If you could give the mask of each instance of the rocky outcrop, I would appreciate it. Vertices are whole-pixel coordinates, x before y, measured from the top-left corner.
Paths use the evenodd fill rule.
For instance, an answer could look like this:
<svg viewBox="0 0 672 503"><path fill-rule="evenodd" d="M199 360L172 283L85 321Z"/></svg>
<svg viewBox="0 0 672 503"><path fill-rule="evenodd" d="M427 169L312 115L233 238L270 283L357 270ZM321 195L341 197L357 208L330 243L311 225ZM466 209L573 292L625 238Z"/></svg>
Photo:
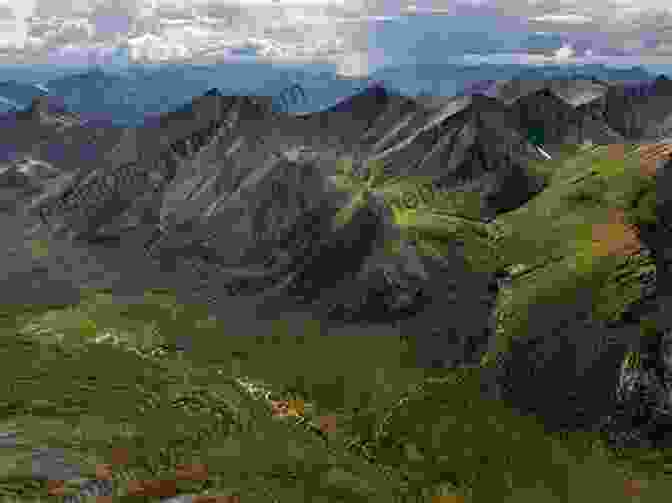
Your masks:
<svg viewBox="0 0 672 503"><path fill-rule="evenodd" d="M630 353L623 363L619 377L619 385L616 392L617 407L599 427L611 446L622 448L632 447L643 448L669 448L672 444L672 363L670 359L671 336L669 331L651 334L647 344L637 349L638 353Z"/></svg>
<svg viewBox="0 0 672 503"><path fill-rule="evenodd" d="M102 157L101 154L118 142L121 130L96 120L90 121L66 110L56 97L44 96L34 100L32 106L25 110L3 115L0 119L0 147L4 160L0 183L6 188L12 187L18 190L15 206L24 208L23 203L25 198L35 199L48 198L61 193L78 180L83 178Z"/></svg>
<svg viewBox="0 0 672 503"><path fill-rule="evenodd" d="M366 206L355 211L350 221L342 227L334 226L333 220L337 212L349 205L351 196L340 191L328 177L329 162L317 162L314 155L292 160L268 151L261 169L251 170L239 179L229 191L203 190L192 204L206 208L189 221L175 222L164 228L164 235L153 243L152 252L156 257L176 256L198 261L201 267L208 267L221 290L215 294L226 295L227 291L237 294L256 294L277 286L281 291L294 298L315 299L319 292L359 263L368 252L376 232L375 214ZM227 163L223 162L220 167L226 174Z"/></svg>
<svg viewBox="0 0 672 503"><path fill-rule="evenodd" d="M660 261L661 272L666 275L664 277L666 280L672 272L672 162L668 162L659 171L656 177L656 226L648 229L643 239L648 240L652 242L651 247L655 252Z"/></svg>
<svg viewBox="0 0 672 503"><path fill-rule="evenodd" d="M542 146L545 151L554 156L564 145L588 142L598 144L623 143L624 137L612 128L605 117L605 103L609 87L606 83L593 79L527 79L515 78L510 80L477 82L462 93L469 96L481 95L493 98L504 104L512 116L516 129L532 142Z"/></svg>
<svg viewBox="0 0 672 503"><path fill-rule="evenodd" d="M342 100L331 107L317 112L294 117L295 126L289 128L297 127L303 130L303 143L315 149L321 150L336 148L351 150L371 128L374 122L378 119L396 103L404 98L387 90L381 83L375 82L359 92Z"/></svg>
<svg viewBox="0 0 672 503"><path fill-rule="evenodd" d="M582 144L587 141L596 144L623 143L623 137L610 129L600 116L596 103L601 97L595 97L593 92L585 97L580 89L563 89L563 94L557 89L544 88L536 92L525 95L516 100L509 108L514 115L520 131L526 131L530 135L537 131L542 132L542 138L536 138L546 151L552 154L556 153L562 145L571 144Z"/></svg>
<svg viewBox="0 0 672 503"><path fill-rule="evenodd" d="M219 113L222 105L217 96L207 95L194 101L193 107L184 107L174 112L169 128L165 117L149 123L142 129L128 128L114 147L100 156L100 166L80 171L67 188L61 192L35 201L30 210L39 214L45 223L57 232L65 232L74 237L92 236L104 225L114 226L114 220L128 220L138 216L138 212L153 214L158 222L160 202L149 194L159 192L176 176L181 161L189 158L213 139L224 125ZM155 202L154 206L147 207L147 199ZM191 124L192 128L184 128L185 122Z"/></svg>
<svg viewBox="0 0 672 503"><path fill-rule="evenodd" d="M496 310L499 325L505 326L509 303L516 303L516 322L510 338L497 338L510 344L495 367L500 374L492 378L494 395L521 411L534 414L551 430L586 430L601 431L612 446L661 446L663 432L669 428L668 416L660 410L669 410L669 383L662 376L669 372L669 363L665 363L659 353L664 350L662 339L669 327L657 293L658 273L663 272L655 255L661 252L660 245L651 240L652 229L627 227L614 221L600 239L603 224L592 225L592 248L599 239L612 244L612 265L600 272L591 271L591 276L577 275L560 246L555 246L547 263L539 252L525 257L522 244L518 244L520 256L512 256L510 260L535 261L536 267L521 266L508 285L502 285ZM552 199L555 186L551 185L540 197L539 205L529 209L548 225L552 225L541 208L553 207L554 203L543 199L544 195ZM634 198L649 203L657 188L647 183L641 183L648 192ZM600 302L610 305L607 318L596 315ZM631 352L643 365L621 364ZM626 165L636 176L639 159L635 156L633 161ZM549 238L540 227L536 229L535 237L541 242ZM621 202L628 213L640 204ZM659 148L641 148L639 154L644 157L645 151L665 152ZM634 247L620 246L617 240L627 239ZM635 221L650 222L648 211ZM591 163L582 168L589 172ZM595 277L604 283L593 283ZM561 233L559 225L553 232Z"/></svg>
<svg viewBox="0 0 672 503"><path fill-rule="evenodd" d="M27 157L21 160L6 164L5 168L0 168L0 187L10 187L32 189L38 189L48 180L58 176L60 174L57 168L48 163Z"/></svg>
<svg viewBox="0 0 672 503"><path fill-rule="evenodd" d="M62 137L65 130L80 122L81 118L77 115L66 111L57 98L44 96L33 100L31 106L26 109L5 113L0 116L0 128L2 132L0 140L4 160L11 160L29 152L36 144L51 139Z"/></svg>
<svg viewBox="0 0 672 503"><path fill-rule="evenodd" d="M672 161L668 161L656 171L656 223L638 227L639 237L651 251L657 262L657 275L661 275L663 287L659 293L657 289L656 275L642 279L643 297L627 311L625 322L644 319L641 342L633 346L621 365L614 412L607 416L599 427L611 446L618 447L639 447L660 448L672 446L672 326L669 315L670 304L665 285L670 277L669 249L672 244L672 234L670 226L666 224L672 209L665 187L669 187L672 176ZM665 152L655 148L659 154Z"/></svg>
<svg viewBox="0 0 672 503"><path fill-rule="evenodd" d="M368 160L379 160L385 163L385 172L391 176L417 176L428 177L437 185L450 190L464 190L480 193L482 200L483 218L492 218L496 213L509 210L522 203L542 188L543 182L525 168L530 160L540 160L544 158L523 135L519 133L505 107L495 99L477 95L459 97L435 109L421 111L398 124L394 124L386 135L364 157Z"/></svg>
<svg viewBox="0 0 672 503"><path fill-rule="evenodd" d="M552 152L565 143L582 143L588 140L594 144L620 143L627 141L653 140L668 136L670 131L670 112L672 87L668 78L661 76L652 81L634 82L606 82L595 79L574 79L562 78L541 80L516 78L503 81L485 81L474 83L461 94L465 96L482 95L496 99L509 107L521 132L543 131L543 142L545 151Z"/></svg>
<svg viewBox="0 0 672 503"><path fill-rule="evenodd" d="M670 129L670 107L672 107L672 86L670 80L665 77L659 77L654 81L652 86L645 83L637 85L618 84L610 86L605 98L605 117L610 127L629 140L652 139L668 136ZM633 87L641 88L641 92L633 92Z"/></svg>

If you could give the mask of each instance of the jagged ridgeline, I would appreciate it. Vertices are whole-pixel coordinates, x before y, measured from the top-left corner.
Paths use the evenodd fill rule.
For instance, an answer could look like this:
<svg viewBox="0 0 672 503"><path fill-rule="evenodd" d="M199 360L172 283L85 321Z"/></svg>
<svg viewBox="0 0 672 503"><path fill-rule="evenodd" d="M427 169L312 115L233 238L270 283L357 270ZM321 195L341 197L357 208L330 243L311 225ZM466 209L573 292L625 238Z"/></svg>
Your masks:
<svg viewBox="0 0 672 503"><path fill-rule="evenodd" d="M364 124L369 140L378 139L367 151L366 141L351 150L355 155L338 160L339 172L324 151L294 157L280 147L272 133L293 122L286 116L276 123L272 108L254 97L222 96L214 91L173 112L148 120L143 128L132 128L106 157L107 162L40 206L45 223L81 236L89 236L148 196L159 224L151 249L216 269L210 277L230 276L263 289L274 283L303 278L339 246L349 241L344 237L369 225L384 235L384 250L395 252L413 247L413 253L441 259L458 245L472 268L492 272L514 264L550 261L561 248L551 252L544 245L555 240L528 239L530 247L517 246L523 237L519 231L504 235L510 215L536 215L533 224L542 232L554 207L570 208L586 224L567 227L583 238L562 241L578 244L571 254L576 269L593 267L593 251L585 237L592 229L585 217L610 202L605 195L617 200L616 186L628 184L613 163L588 159L576 149L556 149L553 160L544 159L506 118L508 113L501 102L484 96L462 97L444 107L406 112L408 100L382 92L358 97L357 105L370 105L371 118L358 109L363 120L346 123L354 128ZM336 114L316 116L328 131L331 116L353 116L345 101ZM531 95L531 99L567 109L547 92ZM592 176L581 171L591 162L601 167L602 176ZM558 173L578 172L571 182L561 183ZM371 257L373 243L362 243L361 257ZM290 98L298 99L300 87L293 86L286 91ZM567 186L571 189L565 197L558 197ZM548 207L540 208L537 201L548 201Z"/></svg>
<svg viewBox="0 0 672 503"><path fill-rule="evenodd" d="M63 230L75 237L92 237L101 226L109 223L127 210L140 198L148 193L159 193L172 181L183 164L222 135L231 124L224 115L226 108L234 105L236 96L227 101L214 89L195 99L192 103L173 112L156 117L149 117L142 128L128 128L115 148L105 155L103 166L96 165L84 166L77 173L69 185L59 193L40 198L33 205L31 209L39 214L43 222L55 230Z"/></svg>
<svg viewBox="0 0 672 503"><path fill-rule="evenodd" d="M242 96L224 96L216 89L211 89L191 102L169 113L147 117L141 127L128 127L117 145L104 156L103 166L93 163L80 167L65 188L58 193L45 195L35 201L30 210L40 216L44 224L57 231L65 232L76 238L92 238L98 230L134 206L147 199L147 195L161 193L190 160L236 128L244 127L248 130L249 124L241 124L240 109L252 101L259 104L257 117L250 116L248 106L245 122L249 123L268 115L267 100ZM305 92L297 84L281 92L280 99L288 107L288 100L295 99L300 95L305 98ZM277 111L271 107L272 115Z"/></svg>

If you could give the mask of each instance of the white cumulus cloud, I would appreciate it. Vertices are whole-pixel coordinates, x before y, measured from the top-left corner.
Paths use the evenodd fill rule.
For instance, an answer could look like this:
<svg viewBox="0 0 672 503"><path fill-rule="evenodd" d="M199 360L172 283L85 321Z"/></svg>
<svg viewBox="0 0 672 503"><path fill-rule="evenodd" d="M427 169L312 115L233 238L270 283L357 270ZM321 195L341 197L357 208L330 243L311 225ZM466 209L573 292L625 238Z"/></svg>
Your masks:
<svg viewBox="0 0 672 503"><path fill-rule="evenodd" d="M375 69L382 59L388 62L397 56L386 53L386 47L374 47L378 26L397 24L383 22L402 18L404 24L414 14L445 19L447 23L466 9L475 17L479 15L518 19L531 32L562 33L565 47L551 46L528 56L530 61L548 58L555 60L572 61L587 57L613 56L620 50L627 56L642 57L665 53L672 44L672 12L664 0L638 0L635 6L631 0L260 0L0 0L0 5L8 4L20 20L30 16L37 4L40 11L62 19L42 31L41 25L27 25L25 20L0 29L0 45L35 51L65 47L69 44L83 47L98 42L118 47L127 43L132 57L163 60L187 58L217 52L228 53L237 48L253 49L266 58L336 63L343 74L359 74ZM480 28L484 39L497 36L490 28ZM470 36L480 36L479 24L472 21L473 31ZM526 54L520 52L515 58L524 58ZM591 39L599 35L601 39L598 43Z"/></svg>
<svg viewBox="0 0 672 503"><path fill-rule="evenodd" d="M541 22L565 23L572 24L581 24L591 22L592 18L586 16L571 14L551 14L547 15L541 16L531 18L531 20Z"/></svg>
<svg viewBox="0 0 672 503"><path fill-rule="evenodd" d="M559 49L555 52L555 57L562 60L563 59L567 59L573 56L574 55L574 51L572 47L567 45L565 45Z"/></svg>

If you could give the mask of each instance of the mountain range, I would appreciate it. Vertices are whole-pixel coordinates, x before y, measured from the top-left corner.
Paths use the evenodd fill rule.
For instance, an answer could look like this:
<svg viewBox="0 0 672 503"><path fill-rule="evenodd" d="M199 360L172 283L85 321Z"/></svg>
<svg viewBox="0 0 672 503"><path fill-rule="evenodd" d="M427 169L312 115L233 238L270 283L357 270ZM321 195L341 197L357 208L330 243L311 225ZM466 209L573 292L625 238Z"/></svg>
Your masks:
<svg viewBox="0 0 672 503"><path fill-rule="evenodd" d="M387 325L414 336L418 346L418 365L478 365L486 355L498 354L490 391L558 427L593 427L613 409L619 362L637 338L640 319L657 315L656 270L651 257L661 257L664 239L656 241L640 199L652 196L647 181L669 171L672 84L661 76L637 95L629 84L595 79L514 79L481 83L455 97L408 97L377 82L330 107L300 116L277 110L272 97L227 95L214 88L169 112L147 117L142 126L120 127L102 121L90 123L46 97L35 99L27 110L3 114L2 138L6 155L0 181L23 191L14 213L55 238L63 237L95 247L111 240L124 246L126 234L140 236L148 256L168 272L181 272L181 286L225 318L232 299L250 299L257 318L278 319L293 311L341 329ZM512 290L530 325L501 357L503 316ZM638 214L638 234L623 218ZM604 321L595 313L598 307L610 313ZM547 299L562 292L560 303ZM534 384L526 373L533 365ZM648 160L640 168L637 155ZM586 259L585 247L595 251ZM555 351L552 363L545 357Z"/></svg>
<svg viewBox="0 0 672 503"><path fill-rule="evenodd" d="M32 99L47 93L64 100L70 110L85 115L108 119L120 125L140 125L145 115L166 112L213 87L217 87L225 94L252 94L276 96L276 105L283 110L299 113L313 112L324 109L364 88L372 82L384 82L386 88L412 97L422 94L451 97L473 84L486 80L565 78L596 79L623 82L652 82L655 77L643 68L619 69L600 65L531 67L520 65L480 64L476 65L436 64L421 63L386 67L374 72L368 77L344 78L335 73L323 71L318 72L310 67L290 69L264 63L229 62L221 65L165 65L154 67L139 66L123 72L97 66L85 71L72 70L70 74L54 70L51 78L45 69L38 82L35 76L28 76L9 68L0 67L0 80L6 80L0 87L0 112L29 106ZM306 90L307 100L294 103L283 102L279 98L280 92L291 84L297 84Z"/></svg>

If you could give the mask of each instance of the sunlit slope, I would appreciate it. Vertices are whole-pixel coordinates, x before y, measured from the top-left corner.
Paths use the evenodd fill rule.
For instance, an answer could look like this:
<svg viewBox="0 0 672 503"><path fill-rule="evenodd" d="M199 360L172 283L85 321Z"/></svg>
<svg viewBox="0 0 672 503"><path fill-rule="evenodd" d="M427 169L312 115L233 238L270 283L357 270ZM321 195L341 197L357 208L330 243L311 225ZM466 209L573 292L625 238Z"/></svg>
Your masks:
<svg viewBox="0 0 672 503"><path fill-rule="evenodd" d="M641 297L640 278L645 274L655 274L655 262L641 246L635 225L655 218L655 186L653 177L655 160L665 159L668 150L666 146L625 144L593 147L567 146L562 154L552 160L536 162L531 168L546 180L546 188L518 209L501 215L491 222L481 220L478 195L472 193L443 191L432 187L430 180L417 177L404 179L385 177L383 165L370 164L362 177L353 175L353 163L344 159L338 178L343 187L359 195L356 199L363 202L370 196L383 198L393 212L395 221L425 254L438 255L457 242L461 242L472 265L483 270L507 270L513 276L509 286L501 290L499 298L499 319L500 349L504 348L509 337L525 337L527 312L531 305L561 305L572 301L579 290L590 293L594 318L605 321L617 320L625 308Z"/></svg>
<svg viewBox="0 0 672 503"><path fill-rule="evenodd" d="M523 337L527 335L526 320L531 305L561 306L573 303L579 293L592 300L592 314L596 320L617 321L626 308L641 297L641 277L655 273L655 261L642 246L638 236L636 225L654 218L655 186L652 178L641 169L641 147L634 145L622 145L580 149L544 166L549 175L547 188L521 208L500 216L493 223L497 230L497 255L513 277L509 287L502 290L499 296L499 341L505 344L509 337Z"/></svg>
<svg viewBox="0 0 672 503"><path fill-rule="evenodd" d="M78 306L27 310L14 318L14 330L0 329L0 368L4 382L13 384L14 393L2 395L0 430L16 432L21 446L0 452L0 494L32 500L45 494L44 482L31 477L33 448L46 445L65 450L63 464L75 463L82 467L82 476L91 478L101 464L110 463L111 449L123 449L132 454L124 466L112 465L114 482L122 491L129 480L167 479L179 464L191 463L197 458L208 465L211 478L219 478L218 495L236 492L249 501L297 501L305 492L341 493L350 501L393 501L393 491L401 484L397 476L367 462L349 443L354 435L344 423L328 444L314 431L320 420L316 411L310 408L313 400L320 401L319 413L352 410L361 400L363 386L377 388L369 391L371 408L384 410L409 383L418 381L419 373L399 371L399 341L390 339L385 347L374 337L359 341L362 356L359 368L352 361L352 340L313 337L314 327L306 327L305 333L284 333L279 322L275 338L233 332L226 324L208 319L205 310L178 304L170 291L148 290L143 303L123 305L114 301L109 291L87 291ZM288 388L306 404L296 421L277 421L270 407L272 400L285 400ZM186 333L196 342L192 351L182 357L173 348ZM331 384L347 354L350 366L338 393ZM397 383L393 390L382 390L374 377L395 370L384 384ZM180 481L180 492L202 492L198 483ZM340 351L344 358L316 359L327 343L332 357ZM76 477L67 486L74 491L82 481ZM372 365L371 354L375 352L377 360ZM387 363L378 360L384 353Z"/></svg>

